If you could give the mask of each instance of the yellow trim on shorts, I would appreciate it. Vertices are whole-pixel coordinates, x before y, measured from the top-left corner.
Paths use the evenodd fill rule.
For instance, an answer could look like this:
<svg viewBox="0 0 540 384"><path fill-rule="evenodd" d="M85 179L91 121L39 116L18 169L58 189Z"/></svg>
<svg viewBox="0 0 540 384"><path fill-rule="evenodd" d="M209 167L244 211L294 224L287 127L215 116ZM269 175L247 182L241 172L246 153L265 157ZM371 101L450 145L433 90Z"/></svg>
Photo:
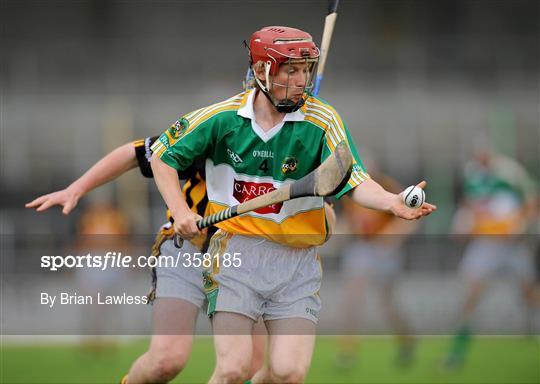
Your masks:
<svg viewBox="0 0 540 384"><path fill-rule="evenodd" d="M203 272L203 278L205 294L208 294L214 290L219 288L219 283L215 280L214 276L219 273L219 263L217 263L219 257L223 252L226 248L228 241L232 236L232 234L222 230L218 230L212 237L210 241L209 247L207 252L211 255L212 265Z"/></svg>
<svg viewBox="0 0 540 384"><path fill-rule="evenodd" d="M323 274L323 270L321 257L319 253L316 253L316 259L319 265L321 276L321 282L322 280ZM315 295L320 297L320 288L315 294Z"/></svg>

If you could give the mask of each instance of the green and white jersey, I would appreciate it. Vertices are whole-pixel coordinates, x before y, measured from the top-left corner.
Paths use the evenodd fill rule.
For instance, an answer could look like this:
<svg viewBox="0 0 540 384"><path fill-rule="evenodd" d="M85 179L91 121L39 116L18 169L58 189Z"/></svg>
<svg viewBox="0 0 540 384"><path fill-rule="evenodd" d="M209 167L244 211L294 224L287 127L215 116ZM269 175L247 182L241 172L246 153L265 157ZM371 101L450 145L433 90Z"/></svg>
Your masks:
<svg viewBox="0 0 540 384"><path fill-rule="evenodd" d="M256 90L249 90L217 104L194 111L182 117L165 132L151 148L165 163L178 170L184 170L198 157L206 158L206 178L210 213L216 212L266 193L301 178L318 167L332 152L340 141L347 141L354 156L353 171L347 185L337 194L338 198L368 178L349 134L339 115L330 105L318 98L310 96L302 108L293 113L286 114L282 122L270 130L265 132L255 121L253 103ZM323 243L327 233L323 201L321 197L303 197L261 209L224 222L217 225L221 229L234 234L261 236L277 242L296 247L306 247Z"/></svg>
<svg viewBox="0 0 540 384"><path fill-rule="evenodd" d="M519 203L523 202L535 189L534 184L523 167L513 159L500 155L494 154L489 167L484 166L476 161L471 161L466 165L464 177L464 191L467 198L472 200L489 199L499 194L507 194L512 196Z"/></svg>
<svg viewBox="0 0 540 384"><path fill-rule="evenodd" d="M489 167L476 161L471 161L466 165L464 177L464 197L472 209L472 234L509 234L514 233L526 217L522 214L527 201L536 198L536 186L523 167L513 159L500 155L493 154Z"/></svg>

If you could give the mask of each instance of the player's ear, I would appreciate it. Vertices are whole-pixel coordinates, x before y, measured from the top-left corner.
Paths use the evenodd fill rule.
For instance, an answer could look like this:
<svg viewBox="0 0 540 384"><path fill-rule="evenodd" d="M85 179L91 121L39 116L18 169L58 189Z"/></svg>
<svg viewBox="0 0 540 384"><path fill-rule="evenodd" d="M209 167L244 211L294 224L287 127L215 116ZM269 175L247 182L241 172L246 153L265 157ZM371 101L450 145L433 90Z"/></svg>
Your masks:
<svg viewBox="0 0 540 384"><path fill-rule="evenodd" d="M254 64L253 67L253 68L255 76L262 82L264 83L266 81L265 70L265 66L263 61L260 61Z"/></svg>

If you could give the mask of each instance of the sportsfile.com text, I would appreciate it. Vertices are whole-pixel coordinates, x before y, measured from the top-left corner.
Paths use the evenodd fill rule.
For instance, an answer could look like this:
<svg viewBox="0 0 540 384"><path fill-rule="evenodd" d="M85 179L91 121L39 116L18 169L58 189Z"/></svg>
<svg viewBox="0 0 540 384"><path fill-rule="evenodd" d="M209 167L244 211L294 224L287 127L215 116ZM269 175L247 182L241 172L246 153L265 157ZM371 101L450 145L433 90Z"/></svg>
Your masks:
<svg viewBox="0 0 540 384"><path fill-rule="evenodd" d="M136 257L128 255L123 255L122 252L110 251L102 255L95 255L88 253L85 255L43 255L41 258L41 268L47 269L51 271L56 271L66 268L91 268L103 270L111 268L149 268L161 267L208 268L212 266L228 268L237 268L241 266L242 262L242 257L241 253L225 253L221 255L212 255L208 253L184 253L180 252L176 255L147 256L143 255Z"/></svg>

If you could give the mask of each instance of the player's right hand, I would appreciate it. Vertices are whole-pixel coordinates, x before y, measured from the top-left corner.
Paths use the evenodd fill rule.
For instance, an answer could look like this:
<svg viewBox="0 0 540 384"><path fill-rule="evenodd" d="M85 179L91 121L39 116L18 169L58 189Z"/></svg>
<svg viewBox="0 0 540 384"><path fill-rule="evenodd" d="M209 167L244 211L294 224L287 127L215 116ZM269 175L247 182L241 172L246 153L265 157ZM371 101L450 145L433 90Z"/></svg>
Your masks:
<svg viewBox="0 0 540 384"><path fill-rule="evenodd" d="M190 240L197 236L201 234L201 232L197 226L197 221L203 218L189 209L181 211L175 215L173 215L174 219L174 229L175 233L179 235L182 239L186 240Z"/></svg>
<svg viewBox="0 0 540 384"><path fill-rule="evenodd" d="M406 205L403 199L403 192L401 192L394 201L390 209L394 215L403 219L410 220L417 220L423 217L428 215L437 210L436 206L430 203L424 202L421 207L416 208L412 208ZM427 184L426 181L422 181L415 186L424 190Z"/></svg>
<svg viewBox="0 0 540 384"><path fill-rule="evenodd" d="M26 204L25 205L26 208L35 208L37 212L41 212L46 210L51 207L57 205L61 205L63 208L62 213L67 216L73 209L77 205L79 198L78 194L68 188L65 189L41 196Z"/></svg>

